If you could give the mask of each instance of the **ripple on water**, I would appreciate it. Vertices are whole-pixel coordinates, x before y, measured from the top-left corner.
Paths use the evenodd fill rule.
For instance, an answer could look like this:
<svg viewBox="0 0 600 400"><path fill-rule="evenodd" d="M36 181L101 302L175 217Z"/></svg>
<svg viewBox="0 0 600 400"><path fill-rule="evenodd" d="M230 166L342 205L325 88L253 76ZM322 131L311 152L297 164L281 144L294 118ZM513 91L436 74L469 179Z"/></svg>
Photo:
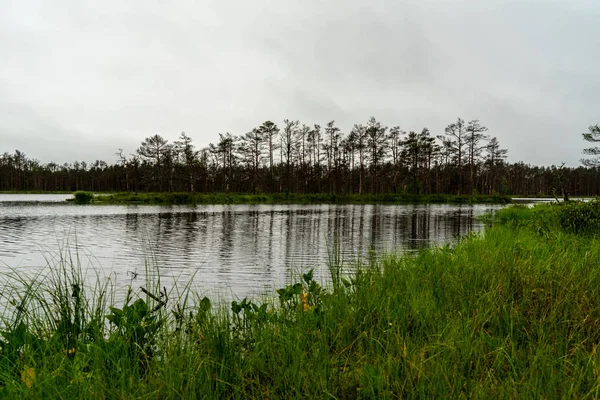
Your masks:
<svg viewBox="0 0 600 400"><path fill-rule="evenodd" d="M0 264L25 270L38 271L69 253L79 255L82 265L91 267L114 280L118 287L144 284L146 265L153 277L157 266L165 284L178 283L180 287L193 279L193 286L202 291L220 292L224 298L256 296L291 282L293 278L315 266L317 276L326 280L328 273L325 267L329 249L338 240L343 259L349 260L368 255L369 249L412 251L434 244L454 241L458 235L484 228L476 217L501 206L408 205L286 205L110 206L78 206L53 197L51 202L42 202L43 197L34 194L36 202L27 201L29 195L20 195L20 201L8 201L5 195L0 195ZM139 275L133 281L131 271L136 271Z"/></svg>

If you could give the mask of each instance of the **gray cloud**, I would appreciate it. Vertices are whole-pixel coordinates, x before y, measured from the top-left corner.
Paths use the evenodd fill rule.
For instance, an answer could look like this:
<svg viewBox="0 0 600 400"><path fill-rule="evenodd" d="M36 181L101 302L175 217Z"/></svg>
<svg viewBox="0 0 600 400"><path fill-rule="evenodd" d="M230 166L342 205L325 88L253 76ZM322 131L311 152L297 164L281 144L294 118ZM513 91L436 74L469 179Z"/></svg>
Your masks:
<svg viewBox="0 0 600 400"><path fill-rule="evenodd" d="M598 63L600 4L592 0L557 1L526 0L388 1L233 1L90 1L58 0L54 2L5 0L0 18L0 130L1 152L19 149L43 161L104 160L111 162L118 147L132 152L146 136L159 132L172 141L184 130L201 146L216 139L218 132L244 133L268 118L280 124L284 117L311 124L335 119L344 131L374 115L388 126L399 125L408 130L419 130L426 125L437 135L457 117L481 120L509 151L510 160L548 165L563 162L577 166L583 144L579 135L591 124L600 123L597 112L600 77L596 72Z"/></svg>

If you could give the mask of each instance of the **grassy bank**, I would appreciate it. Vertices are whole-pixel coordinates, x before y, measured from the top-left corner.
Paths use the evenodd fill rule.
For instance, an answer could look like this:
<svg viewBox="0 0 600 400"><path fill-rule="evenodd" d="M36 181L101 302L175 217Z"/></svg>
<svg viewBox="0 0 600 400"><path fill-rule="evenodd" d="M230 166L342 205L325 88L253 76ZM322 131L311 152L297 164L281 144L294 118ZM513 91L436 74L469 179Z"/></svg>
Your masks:
<svg viewBox="0 0 600 400"><path fill-rule="evenodd" d="M4 397L125 398L349 398L541 398L600 397L600 291L600 246L593 223L586 222L600 215L597 205L540 206L533 209L514 207L499 212L484 237L472 235L449 247L424 251L413 257L384 255L370 265L358 266L352 276L340 276L338 265L330 265L332 283L322 286L308 273L275 293L273 302L238 301L225 308L214 307L209 300L188 292L184 297L169 295L157 281L133 288L125 304L111 304L107 286L85 289L79 270L68 262L52 267L48 277L22 278L17 275L7 276L3 282L2 305L12 310L2 333L0 368L0 394Z"/></svg>
<svg viewBox="0 0 600 400"><path fill-rule="evenodd" d="M353 204L400 204L439 203L468 204L485 203L504 204L512 202L510 197L497 195L490 196L480 195L419 195L399 194L363 195L315 194L287 194L283 193L267 194L207 193L209 194L190 193L115 193L114 194L98 195L94 198L94 203L125 204L257 204L261 203L272 204L309 204L330 203Z"/></svg>

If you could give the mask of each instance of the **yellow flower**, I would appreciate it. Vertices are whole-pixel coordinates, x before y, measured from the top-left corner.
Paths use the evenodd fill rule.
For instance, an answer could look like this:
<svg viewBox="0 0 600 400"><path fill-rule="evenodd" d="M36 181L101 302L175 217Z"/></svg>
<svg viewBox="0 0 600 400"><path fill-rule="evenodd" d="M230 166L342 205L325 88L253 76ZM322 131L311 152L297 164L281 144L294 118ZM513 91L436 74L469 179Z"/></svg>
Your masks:
<svg viewBox="0 0 600 400"><path fill-rule="evenodd" d="M303 309L305 312L311 309L313 307L308 304L308 298L309 294L307 292L303 292L300 296L300 298L303 304Z"/></svg>
<svg viewBox="0 0 600 400"><path fill-rule="evenodd" d="M32 368L27 368L21 372L21 379L24 384L29 388L31 388L35 380L35 370Z"/></svg>
<svg viewBox="0 0 600 400"><path fill-rule="evenodd" d="M308 302L308 294L307 292L303 292L300 296L301 297L301 301L305 304L309 303Z"/></svg>

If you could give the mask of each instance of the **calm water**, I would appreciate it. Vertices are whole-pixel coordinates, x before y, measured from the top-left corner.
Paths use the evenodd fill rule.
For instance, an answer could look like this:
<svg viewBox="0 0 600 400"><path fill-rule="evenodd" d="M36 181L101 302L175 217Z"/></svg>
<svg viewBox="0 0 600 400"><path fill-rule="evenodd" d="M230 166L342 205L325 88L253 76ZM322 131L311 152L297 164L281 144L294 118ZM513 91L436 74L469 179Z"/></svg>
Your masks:
<svg viewBox="0 0 600 400"><path fill-rule="evenodd" d="M467 206L445 205L211 205L185 206L79 206L63 202L71 195L0 195L0 270L12 268L28 272L45 271L61 254L79 258L84 268L91 266L113 280L119 288L131 283L138 286L144 283L145 263L156 266L167 285L192 281L199 292L226 298L262 295L288 283L301 272L315 267L318 276L325 279L328 251L337 236L345 260L368 255L370 249L377 251L411 251L428 246L453 242L460 235L484 229L476 217L502 207L486 205Z"/></svg>

